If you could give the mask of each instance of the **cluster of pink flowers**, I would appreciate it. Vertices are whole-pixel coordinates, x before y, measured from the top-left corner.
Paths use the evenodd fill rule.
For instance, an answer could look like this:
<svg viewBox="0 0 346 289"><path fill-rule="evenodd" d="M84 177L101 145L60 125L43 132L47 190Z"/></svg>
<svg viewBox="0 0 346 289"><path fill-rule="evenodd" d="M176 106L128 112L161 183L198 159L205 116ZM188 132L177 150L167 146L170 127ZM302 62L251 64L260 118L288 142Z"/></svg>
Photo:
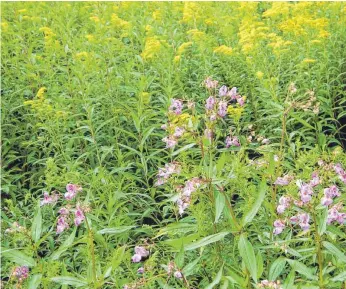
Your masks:
<svg viewBox="0 0 346 289"><path fill-rule="evenodd" d="M237 136L227 136L226 138L225 145L226 143L226 148L230 148L228 147L233 146L239 147L240 145L240 144L239 140Z"/></svg>
<svg viewBox="0 0 346 289"><path fill-rule="evenodd" d="M325 188L324 191L324 195L321 200L321 204L324 206L328 206L332 204L333 202L333 198L341 196L338 188L336 185L333 185L328 188Z"/></svg>
<svg viewBox="0 0 346 289"><path fill-rule="evenodd" d="M310 217L309 214L305 213L300 213L295 216L294 216L289 219L292 224L298 224L301 228L304 232L305 231L309 230L310 226L309 221L310 221ZM276 235L280 234L285 229L286 225L286 220L283 220L279 219L274 221L274 232L272 232Z"/></svg>
<svg viewBox="0 0 346 289"><path fill-rule="evenodd" d="M284 186L289 184L292 181L293 177L288 175L286 175L282 177L278 177L274 183L276 185Z"/></svg>
<svg viewBox="0 0 346 289"><path fill-rule="evenodd" d="M193 179L186 181L185 186L182 188L180 188L180 192L179 197L176 202L178 206L179 212L179 213L181 216L184 212L189 206L191 202L191 194L197 190L200 186L201 184L201 180L198 178L193 178Z"/></svg>
<svg viewBox="0 0 346 289"><path fill-rule="evenodd" d="M52 193L52 195L48 195L50 194L48 192L44 192L44 198L41 200L40 205L42 206L51 204L55 204L58 200L59 196L58 194Z"/></svg>
<svg viewBox="0 0 346 289"><path fill-rule="evenodd" d="M137 263L143 260L143 258L145 258L149 256L149 252L143 247L139 246L136 246L134 250L135 252L135 253L132 257L132 259L131 257L132 262Z"/></svg>
<svg viewBox="0 0 346 289"><path fill-rule="evenodd" d="M312 176L312 178L309 183L304 183L300 180L296 180L298 181L296 183L299 188L300 192L299 191L301 202L304 204L308 203L312 199L312 195L314 194L313 188L321 183L317 173L313 173Z"/></svg>
<svg viewBox="0 0 346 289"><path fill-rule="evenodd" d="M277 210L278 214L280 214L284 213L285 210L290 207L291 202L291 198L289 197L281 196L283 197L280 197L279 201L279 205L277 206Z"/></svg>
<svg viewBox="0 0 346 289"><path fill-rule="evenodd" d="M28 278L29 274L29 268L26 266L18 266L17 268L16 266L12 272L11 277L17 278L19 282L21 282L26 279Z"/></svg>
<svg viewBox="0 0 346 289"><path fill-rule="evenodd" d="M284 288L280 285L280 281L274 281L262 280L257 286L260 288L265 288L278 289L282 289Z"/></svg>
<svg viewBox="0 0 346 289"><path fill-rule="evenodd" d="M212 80L209 76L206 80L205 78L204 84L206 88L211 89L216 89L218 85L218 81L214 80Z"/></svg>
<svg viewBox="0 0 346 289"><path fill-rule="evenodd" d="M346 184L346 171L345 171L340 163L339 163L335 165L334 166L334 170L339 177L340 180L345 184Z"/></svg>
<svg viewBox="0 0 346 289"><path fill-rule="evenodd" d="M157 177L158 177L156 182L155 185L158 186L159 186L167 182L167 181L172 174L180 174L181 168L180 164L176 162L173 162L166 164L164 168L159 168L159 171Z"/></svg>
<svg viewBox="0 0 346 289"><path fill-rule="evenodd" d="M84 212L88 210L87 208L83 208L78 203L75 208L76 209L74 209L63 207L58 211L60 215L57 222L57 226L56 233L59 234L69 228L69 220L70 220L69 216L70 212L74 212L74 222L75 226L79 226L85 219L85 217Z"/></svg>
<svg viewBox="0 0 346 289"><path fill-rule="evenodd" d="M340 224L344 224L346 221L346 213L339 212L342 211L344 209L342 205L340 204L338 204L333 206L328 210L327 223L330 224L334 222L336 222Z"/></svg>
<svg viewBox="0 0 346 289"><path fill-rule="evenodd" d="M183 101L178 99L172 99L171 102L171 104L169 108L169 112L173 113L177 115L181 114L182 113L183 105Z"/></svg>
<svg viewBox="0 0 346 289"><path fill-rule="evenodd" d="M74 199L78 192L82 191L82 187L74 184L67 184L66 187L67 192L65 194L65 196L64 194L66 200L70 200Z"/></svg>

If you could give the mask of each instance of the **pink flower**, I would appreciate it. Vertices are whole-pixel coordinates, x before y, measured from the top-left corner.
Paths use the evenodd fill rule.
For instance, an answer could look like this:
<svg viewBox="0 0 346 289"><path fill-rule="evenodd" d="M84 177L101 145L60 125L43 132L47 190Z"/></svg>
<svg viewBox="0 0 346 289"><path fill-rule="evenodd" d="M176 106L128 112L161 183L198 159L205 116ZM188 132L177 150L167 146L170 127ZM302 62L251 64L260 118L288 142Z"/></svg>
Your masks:
<svg viewBox="0 0 346 289"><path fill-rule="evenodd" d="M182 112L183 106L183 102L180 100L176 99L172 99L171 102L171 104L169 108L169 111L176 114L177 115L181 114Z"/></svg>
<svg viewBox="0 0 346 289"><path fill-rule="evenodd" d="M131 259L132 261L132 262L136 263L140 262L142 257L140 257L142 256L138 254L134 254Z"/></svg>
<svg viewBox="0 0 346 289"><path fill-rule="evenodd" d="M83 210L78 206L77 205L75 213L75 217L74 222L76 226L78 226L85 220L85 216Z"/></svg>
<svg viewBox="0 0 346 289"><path fill-rule="evenodd" d="M330 198L325 196L321 198L321 204L324 206L328 206L333 203L333 200Z"/></svg>
<svg viewBox="0 0 346 289"><path fill-rule="evenodd" d="M69 214L69 210L67 208L63 207L58 211L59 214L64 215L68 215Z"/></svg>
<svg viewBox="0 0 346 289"><path fill-rule="evenodd" d="M321 183L320 179L319 178L317 173L315 171L312 175L312 179L309 183L310 186L313 187L314 187Z"/></svg>
<svg viewBox="0 0 346 289"><path fill-rule="evenodd" d="M238 99L237 97L237 101L240 106L244 106L245 102L245 99L243 97L239 97Z"/></svg>
<svg viewBox="0 0 346 289"><path fill-rule="evenodd" d="M227 86L223 85L219 90L219 96L222 97L226 96L228 91L228 90Z"/></svg>
<svg viewBox="0 0 346 289"><path fill-rule="evenodd" d="M229 148L231 146L235 146L239 147L240 145L240 143L238 137L234 136L234 137L227 136L225 143L226 143L226 148Z"/></svg>
<svg viewBox="0 0 346 289"><path fill-rule="evenodd" d="M303 183L299 180L296 182L300 189L300 193L301 201L305 204L309 202L310 202L311 199L313 194L314 193L311 185L309 184Z"/></svg>
<svg viewBox="0 0 346 289"><path fill-rule="evenodd" d="M143 247L139 246L136 246L134 250L135 250L135 254L137 254L141 256L141 257L145 257L149 256L149 252Z"/></svg>
<svg viewBox="0 0 346 289"><path fill-rule="evenodd" d="M41 206L49 204L55 204L57 201L59 196L56 194L51 195L50 197L48 192L44 192L44 196L43 200L41 200L40 204Z"/></svg>
<svg viewBox="0 0 346 289"><path fill-rule="evenodd" d="M174 277L180 279L184 278L183 277L182 273L180 271L176 271L175 273L174 271Z"/></svg>
<svg viewBox="0 0 346 289"><path fill-rule="evenodd" d="M290 205L290 201L292 200L288 197L282 196L281 198L280 196L279 203L280 204L277 208L277 212L280 214L282 214Z"/></svg>
<svg viewBox="0 0 346 289"><path fill-rule="evenodd" d="M138 268L137 273L139 274L143 274L145 271L143 267L139 267L141 268Z"/></svg>
<svg viewBox="0 0 346 289"><path fill-rule="evenodd" d="M215 102L215 98L212 96L211 96L206 100L206 104L205 106L207 110L212 110L214 108Z"/></svg>
<svg viewBox="0 0 346 289"><path fill-rule="evenodd" d="M174 132L173 137L179 138L180 137L184 134L185 130L184 128L180 127L176 127Z"/></svg>
<svg viewBox="0 0 346 289"><path fill-rule="evenodd" d="M166 148L171 148L175 147L176 143L177 145L177 141L173 136L169 136L162 139L162 141L166 143Z"/></svg>
<svg viewBox="0 0 346 289"><path fill-rule="evenodd" d="M67 223L65 218L64 216L60 216L58 219L57 223L57 227L56 232L58 234L62 233L63 231L69 227L68 223Z"/></svg>
<svg viewBox="0 0 346 289"><path fill-rule="evenodd" d="M285 228L285 224L284 221L280 220L275 220L274 223L274 232L272 232L276 235L280 234L284 229Z"/></svg>
<svg viewBox="0 0 346 289"><path fill-rule="evenodd" d="M268 145L270 142L270 140L266 138L264 138L261 143L265 145Z"/></svg>
<svg viewBox="0 0 346 289"><path fill-rule="evenodd" d="M29 275L29 268L26 266L17 266L13 271L11 275L18 279L21 283L24 279L27 279Z"/></svg>
<svg viewBox="0 0 346 289"><path fill-rule="evenodd" d="M161 124L161 129L166 130L167 130L167 124L163 124L162 126Z"/></svg>
<svg viewBox="0 0 346 289"><path fill-rule="evenodd" d="M342 204L337 204L339 205L335 205L331 208L328 211L327 223L330 224L335 221L339 223L340 224L344 224L346 219L346 213L342 213L339 211L343 209L341 205Z"/></svg>
<svg viewBox="0 0 346 289"><path fill-rule="evenodd" d="M274 183L275 185L279 185L284 186L289 184L292 178L290 177L292 176L286 175L283 177L278 177Z"/></svg>
<svg viewBox="0 0 346 289"><path fill-rule="evenodd" d="M302 230L305 231L309 229L310 227L309 222L310 218L309 214L305 213L300 213L302 214L298 214L299 222L299 224Z"/></svg>
<svg viewBox="0 0 346 289"><path fill-rule="evenodd" d="M338 163L334 165L334 171L338 174L343 174L344 172L344 171L341 164L339 163Z"/></svg>
<svg viewBox="0 0 346 289"><path fill-rule="evenodd" d="M226 101L220 101L218 105L218 114L221 118L222 117L226 116L227 112L227 108L228 106Z"/></svg>
<svg viewBox="0 0 346 289"><path fill-rule="evenodd" d="M166 164L164 168L160 168L159 167L158 178L155 184L157 186L164 184L172 174L179 174L181 170L181 168L179 164L175 162L171 162L171 163Z"/></svg>
<svg viewBox="0 0 346 289"><path fill-rule="evenodd" d="M74 184L67 184L66 189L68 191L64 194L66 195L64 195L66 200L72 200L76 195L79 191L82 191L82 187Z"/></svg>
<svg viewBox="0 0 346 289"><path fill-rule="evenodd" d="M216 88L218 84L218 81L214 80L212 80L209 76L204 82L204 83L206 87L207 88L209 89Z"/></svg>
<svg viewBox="0 0 346 289"><path fill-rule="evenodd" d="M213 113L213 114L210 115L210 121L215 121L217 119L217 115Z"/></svg>
<svg viewBox="0 0 346 289"><path fill-rule="evenodd" d="M227 95L233 100L236 99L237 93L237 89L236 87L232 87L232 89L228 91Z"/></svg>
<svg viewBox="0 0 346 289"><path fill-rule="evenodd" d="M340 193L338 187L335 185L333 185L328 188L324 189L324 194L325 196L330 198L339 197L340 195Z"/></svg>

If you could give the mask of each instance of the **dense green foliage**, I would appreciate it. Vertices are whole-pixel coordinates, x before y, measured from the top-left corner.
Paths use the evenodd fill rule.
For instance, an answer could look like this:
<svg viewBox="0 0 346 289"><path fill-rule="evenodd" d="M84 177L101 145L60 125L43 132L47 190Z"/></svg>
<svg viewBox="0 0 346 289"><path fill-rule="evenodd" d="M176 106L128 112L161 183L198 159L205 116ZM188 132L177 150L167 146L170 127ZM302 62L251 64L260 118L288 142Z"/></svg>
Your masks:
<svg viewBox="0 0 346 289"><path fill-rule="evenodd" d="M5 288L235 288L331 289L346 288L346 258L345 207L346 193L345 174L346 164L344 122L346 115L346 4L341 2L260 3L250 2L124 2L118 3L78 2L1 3L2 180L2 281ZM211 96L220 104L219 88L223 85L239 89L232 102L228 99L226 117L214 116L213 109L206 109L206 100ZM174 147L168 149L162 139L177 132L176 128L184 130ZM158 185L158 174L169 162L175 165L173 174ZM63 214L57 212L64 207L73 213L64 220L70 224L60 232L55 232ZM66 184L76 184L77 197L64 197ZM337 190L327 207L320 200L336 185ZM143 248L141 261L131 260L136 245ZM44 192L59 198L50 204L41 203ZM171 104L181 101L184 105L182 113L172 111ZM219 82L215 88L204 84L208 76ZM190 184L192 193L186 198L182 193ZM18 272L19 266L28 266L29 273ZM292 217L302 218L308 214L309 221L294 221ZM286 201L283 213L277 207ZM304 184L310 190L304 197ZM339 221L332 219L336 209ZM187 205L182 211L180 200ZM273 281L269 286L263 280Z"/></svg>

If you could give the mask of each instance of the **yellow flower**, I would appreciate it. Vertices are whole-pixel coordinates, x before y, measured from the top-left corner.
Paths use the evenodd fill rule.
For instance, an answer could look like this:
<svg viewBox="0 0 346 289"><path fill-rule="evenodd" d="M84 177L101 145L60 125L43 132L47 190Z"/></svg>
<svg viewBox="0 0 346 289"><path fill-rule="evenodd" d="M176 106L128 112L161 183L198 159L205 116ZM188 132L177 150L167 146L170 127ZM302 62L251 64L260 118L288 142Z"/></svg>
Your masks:
<svg viewBox="0 0 346 289"><path fill-rule="evenodd" d="M217 53L227 55L232 55L233 51L234 50L230 47L224 46L226 45L222 45L214 49L214 53Z"/></svg>
<svg viewBox="0 0 346 289"><path fill-rule="evenodd" d="M314 59L306 58L301 62L304 64L314 63L317 61Z"/></svg>
<svg viewBox="0 0 346 289"><path fill-rule="evenodd" d="M117 27L121 28L122 29L128 29L130 27L130 23L120 18L114 13L113 13L111 17L111 23Z"/></svg>
<svg viewBox="0 0 346 289"><path fill-rule="evenodd" d="M7 22L2 22L1 25L2 31L8 31L8 26L9 26Z"/></svg>
<svg viewBox="0 0 346 289"><path fill-rule="evenodd" d="M153 17L153 19L157 20L161 20L162 19L162 15L161 11L157 9L157 10L154 11L152 15Z"/></svg>
<svg viewBox="0 0 346 289"><path fill-rule="evenodd" d="M96 23L100 22L100 20L98 16L92 16L90 17L89 18L89 19Z"/></svg>
<svg viewBox="0 0 346 289"><path fill-rule="evenodd" d="M146 40L144 49L142 53L141 52L141 57L144 59L150 59L154 57L161 49L161 41L155 36L151 37L148 37Z"/></svg>
<svg viewBox="0 0 346 289"><path fill-rule="evenodd" d="M205 40L205 38L206 34L204 32L200 31L197 29L193 29L186 32L188 33L186 34L191 35L191 36L194 41L200 41Z"/></svg>
<svg viewBox="0 0 346 289"><path fill-rule="evenodd" d="M209 26L215 23L214 22L211 18L209 18L205 20L205 24Z"/></svg>
<svg viewBox="0 0 346 289"><path fill-rule="evenodd" d="M42 27L38 30L44 33L46 37L47 36L53 36L55 35L52 30L48 27Z"/></svg>
<svg viewBox="0 0 346 289"><path fill-rule="evenodd" d="M47 89L45 88L47 87L41 87L38 91L36 95L36 96L38 99L42 99L44 98L44 94Z"/></svg>
<svg viewBox="0 0 346 289"><path fill-rule="evenodd" d="M89 55L88 52L83 51L83 52L76 53L76 58L79 59L84 59L88 58Z"/></svg>
<svg viewBox="0 0 346 289"><path fill-rule="evenodd" d="M95 37L93 35L89 34L85 36L89 42L94 42L95 41Z"/></svg>
<svg viewBox="0 0 346 289"><path fill-rule="evenodd" d="M262 79L264 75L264 73L260 71L257 71L259 72L255 72L257 73L255 74L258 79Z"/></svg>
<svg viewBox="0 0 346 289"><path fill-rule="evenodd" d="M310 43L313 44L319 44L322 42L319 40L311 40Z"/></svg>
<svg viewBox="0 0 346 289"><path fill-rule="evenodd" d="M178 49L177 52L178 56L179 55L183 54L186 50L187 49L191 46L192 46L193 42L186 42L182 44L181 44Z"/></svg>
<svg viewBox="0 0 346 289"><path fill-rule="evenodd" d="M23 13L27 11L27 9L22 9L18 10L18 13Z"/></svg>

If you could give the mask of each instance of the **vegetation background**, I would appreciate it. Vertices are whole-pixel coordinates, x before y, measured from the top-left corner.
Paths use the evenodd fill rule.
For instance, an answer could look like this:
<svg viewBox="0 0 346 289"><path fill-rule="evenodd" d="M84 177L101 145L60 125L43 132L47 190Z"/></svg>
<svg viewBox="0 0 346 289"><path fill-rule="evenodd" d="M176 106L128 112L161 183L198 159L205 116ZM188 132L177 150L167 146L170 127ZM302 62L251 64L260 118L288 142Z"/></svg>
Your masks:
<svg viewBox="0 0 346 289"><path fill-rule="evenodd" d="M320 160L345 166L346 70L346 5L342 2L106 2L1 2L1 18L2 172L1 176L2 220L2 281L5 288L138 288L257 288L262 280L280 281L282 288L346 288L346 232L343 224L326 225L326 212L318 205L324 186L337 183L341 192L340 203L345 201L345 185L329 170L319 171L324 183L316 194L316 222L307 233L290 228L278 237L272 234L278 200L283 194L298 195L297 186L293 182L287 188L277 189L273 184L276 178L288 173L298 179L308 180ZM204 156L192 136L185 136L174 149L166 149L162 140L167 134L161 127L169 116L167 112L173 98L197 102L193 121L197 131L202 132L205 100L211 95L202 82L209 76L230 88L235 87L247 99L243 109L232 111L215 127L215 143L202 139L211 154ZM89 207L86 223L61 234L55 232L59 206L39 206L44 192L64 192L68 182L84 187L77 200ZM176 192L173 184L155 186L158 169L173 160L182 164L182 172L176 183L195 177L207 177L217 181L199 191L196 198L184 215L179 215L174 199ZM138 265L130 261L135 245L146 246L151 255ZM225 139L230 129L236 132L242 146L225 150ZM16 265L30 267L29 277L22 280L15 278L13 269ZM168 262L173 262L184 278L176 278L167 273ZM136 273L140 265L144 267L145 274ZM273 160L276 154L281 159L276 164ZM253 131L253 141L246 140ZM23 230L13 230L18 224Z"/></svg>

